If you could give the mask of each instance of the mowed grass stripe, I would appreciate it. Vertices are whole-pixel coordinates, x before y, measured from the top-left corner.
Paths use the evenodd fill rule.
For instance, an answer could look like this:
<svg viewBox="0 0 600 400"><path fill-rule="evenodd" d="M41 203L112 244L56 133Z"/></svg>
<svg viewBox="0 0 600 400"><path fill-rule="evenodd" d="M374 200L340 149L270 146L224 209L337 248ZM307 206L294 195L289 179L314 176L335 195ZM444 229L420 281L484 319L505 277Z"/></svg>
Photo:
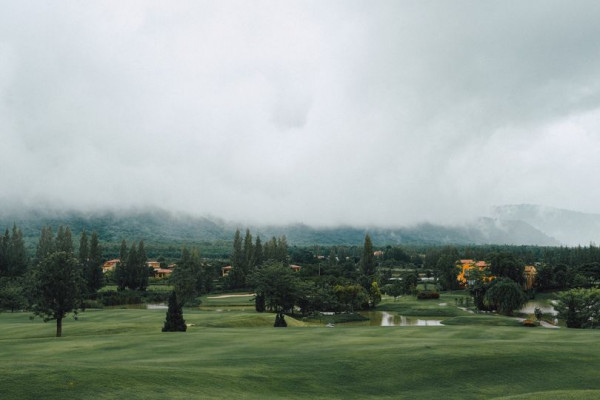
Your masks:
<svg viewBox="0 0 600 400"><path fill-rule="evenodd" d="M597 374L600 356L599 331L490 326L398 327L303 327L280 329L268 327L244 328L210 328L210 323L216 319L233 326L254 319L271 322L275 315L241 312L223 313L196 311L184 312L185 320L198 324L185 333L161 333L165 310L88 310L76 321L65 322L63 338L52 338L54 324L28 320L28 314L0 314L0 353L3 395L7 398L41 398L58 399L73 398L283 398L484 398L541 392L600 389Z"/></svg>

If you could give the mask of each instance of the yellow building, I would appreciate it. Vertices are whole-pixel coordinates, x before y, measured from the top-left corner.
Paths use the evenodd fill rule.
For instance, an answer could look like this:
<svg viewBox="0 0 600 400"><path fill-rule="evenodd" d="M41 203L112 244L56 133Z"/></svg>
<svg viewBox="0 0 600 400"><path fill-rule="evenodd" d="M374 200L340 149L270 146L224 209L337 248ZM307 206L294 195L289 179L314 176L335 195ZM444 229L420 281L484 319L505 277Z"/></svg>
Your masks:
<svg viewBox="0 0 600 400"><path fill-rule="evenodd" d="M523 273L525 280L523 286L524 290L529 290L533 288L535 283L535 279L537 275L537 271L535 267L533 266L525 266L524 269L524 273Z"/></svg>
<svg viewBox="0 0 600 400"><path fill-rule="evenodd" d="M109 260L104 263L102 267L102 272L105 273L109 271L114 271L115 267L116 269L116 264L120 262L120 259L112 259L114 260Z"/></svg>
<svg viewBox="0 0 600 400"><path fill-rule="evenodd" d="M472 285L475 281L472 276L471 270L472 272L475 268L479 271L483 273L482 278L484 282L488 282L496 278L488 274L488 264L484 261L477 261L470 259L463 259L458 261L457 262L457 267L461 269L461 272L458 274L457 279L462 287L465 287L469 285Z"/></svg>

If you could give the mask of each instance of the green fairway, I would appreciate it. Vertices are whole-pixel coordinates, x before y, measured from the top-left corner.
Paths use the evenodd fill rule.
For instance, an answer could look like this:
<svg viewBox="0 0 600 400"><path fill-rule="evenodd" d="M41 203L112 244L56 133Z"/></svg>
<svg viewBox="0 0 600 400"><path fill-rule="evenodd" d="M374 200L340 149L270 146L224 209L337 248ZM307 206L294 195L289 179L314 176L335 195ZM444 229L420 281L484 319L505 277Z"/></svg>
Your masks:
<svg viewBox="0 0 600 400"><path fill-rule="evenodd" d="M279 329L271 328L275 315L241 311L227 312L184 310L184 317L191 326L186 333L161 333L166 310L105 310L83 311L78 321L67 319L63 325L64 338L54 338L54 324L30 319L27 313L0 313L0 358L2 378L2 398L11 399L91 399L214 398L218 399L311 398L455 398L459 399L513 396L518 399L541 398L596 398L600 396L600 384L597 371L600 366L600 332L591 330L571 330L478 325L427 327L345 327L338 325L334 328L307 326L288 317L289 328Z"/></svg>
<svg viewBox="0 0 600 400"><path fill-rule="evenodd" d="M222 294L220 295L216 294L206 295L201 297L201 304L200 308L206 310L244 310L248 311L255 310L254 294L248 293L233 293L229 294Z"/></svg>

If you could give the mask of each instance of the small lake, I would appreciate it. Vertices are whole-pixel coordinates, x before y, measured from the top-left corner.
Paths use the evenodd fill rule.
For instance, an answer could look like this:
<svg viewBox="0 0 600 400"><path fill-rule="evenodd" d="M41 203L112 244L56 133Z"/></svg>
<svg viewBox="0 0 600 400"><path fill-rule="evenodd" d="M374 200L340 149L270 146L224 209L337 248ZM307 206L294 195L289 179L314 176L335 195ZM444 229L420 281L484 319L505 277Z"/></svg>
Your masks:
<svg viewBox="0 0 600 400"><path fill-rule="evenodd" d="M542 302L533 300L527 302L519 312L527 314L533 314L536 307L541 309L542 312L549 314L556 315L558 314L552 305L547 302Z"/></svg>
<svg viewBox="0 0 600 400"><path fill-rule="evenodd" d="M168 305L164 303L152 304L139 303L141 304L128 304L124 305L106 306L103 308L110 309L164 309L168 309Z"/></svg>
<svg viewBox="0 0 600 400"><path fill-rule="evenodd" d="M443 326L440 320L422 319L415 317L408 317L382 311L365 311L358 313L370 319L368 322L364 322L370 326Z"/></svg>

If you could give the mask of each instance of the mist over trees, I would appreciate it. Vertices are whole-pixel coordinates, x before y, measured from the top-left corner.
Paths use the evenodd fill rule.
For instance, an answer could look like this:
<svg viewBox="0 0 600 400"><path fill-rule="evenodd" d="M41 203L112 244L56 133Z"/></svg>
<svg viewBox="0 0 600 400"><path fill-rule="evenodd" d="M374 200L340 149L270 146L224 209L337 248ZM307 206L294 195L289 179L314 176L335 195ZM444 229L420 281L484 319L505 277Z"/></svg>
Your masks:
<svg viewBox="0 0 600 400"><path fill-rule="evenodd" d="M60 325L65 316L87 306L115 305L167 300L166 294L146 290L151 285L171 285L180 305L197 306L202 295L223 290L254 291L256 311L309 315L320 311L351 312L376 308L383 295L425 297L440 290L464 290L457 278L460 271L458 260L465 259L486 261L488 269L471 271L469 284L464 293L471 295L478 309L508 314L518 308L526 298L524 290L524 265L535 266L537 273L534 287L526 293L530 297L537 291L597 288L600 284L600 249L593 244L583 247L494 246L376 246L370 234L365 234L362 245L312 246L304 247L289 243L285 235L264 240L249 230L235 232L228 254L203 256L198 247L185 245L174 249L151 243L149 250L144 239L139 241L101 244L98 232L83 230L75 240L69 226L42 227L35 247L28 249L21 229L14 223L0 238L0 309L12 311L29 310L47 320L57 320L57 333L62 333ZM563 301L571 326L586 327L590 324L576 322L582 308L577 305L590 299L578 295L576 299ZM104 246L115 249L108 253L110 258L119 257L115 270L103 273L102 264L108 258ZM149 259L156 259L171 277L155 276L154 270L148 266ZM57 296L67 291L75 296L50 298L51 291ZM48 307L52 302L62 304L56 308ZM160 255L167 248L168 258ZM107 284L114 286L98 291ZM50 280L49 274L60 278Z"/></svg>

